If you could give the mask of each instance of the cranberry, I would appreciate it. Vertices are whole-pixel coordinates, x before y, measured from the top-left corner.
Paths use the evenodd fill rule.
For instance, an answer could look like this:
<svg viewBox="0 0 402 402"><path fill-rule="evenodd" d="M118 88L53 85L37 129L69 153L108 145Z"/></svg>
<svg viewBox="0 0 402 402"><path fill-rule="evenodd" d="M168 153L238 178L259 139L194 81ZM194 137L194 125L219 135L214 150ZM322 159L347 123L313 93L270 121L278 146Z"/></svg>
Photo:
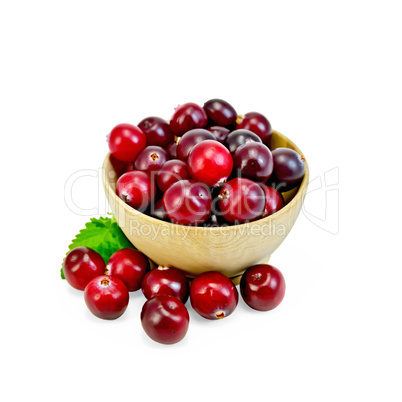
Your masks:
<svg viewBox="0 0 402 402"><path fill-rule="evenodd" d="M230 130L224 127L218 126L214 126L207 128L207 130L214 134L216 138L219 142L224 143L227 137L230 132Z"/></svg>
<svg viewBox="0 0 402 402"><path fill-rule="evenodd" d="M230 315L236 308L238 301L238 292L236 288L228 277L221 273L216 271L209 271L198 275L193 281L190 288L190 298L191 304L195 311L203 317L212 320L221 319Z"/></svg>
<svg viewBox="0 0 402 402"><path fill-rule="evenodd" d="M168 155L166 151L162 148L158 146L147 146L137 157L135 164L135 168L138 170L145 171L149 172L159 170L163 164L167 161Z"/></svg>
<svg viewBox="0 0 402 402"><path fill-rule="evenodd" d="M263 264L253 266L247 269L243 275L240 284L241 294L244 300L251 308L262 311L267 311L276 307L280 304L284 297L286 287L283 275L281 273L278 269L270 265L264 265Z"/></svg>
<svg viewBox="0 0 402 402"><path fill-rule="evenodd" d="M164 344L173 344L178 342L184 338L188 330L189 322L189 315L187 310L183 303L178 299L172 296L166 295L159 295L161 296L156 296L146 301L141 312L141 322L144 329L148 336L155 341Z"/></svg>
<svg viewBox="0 0 402 402"><path fill-rule="evenodd" d="M155 218L158 219L165 221L169 221L168 217L164 208L162 199L160 199L153 205L151 205L150 215Z"/></svg>
<svg viewBox="0 0 402 402"><path fill-rule="evenodd" d="M265 195L265 199L266 201L263 216L264 217L271 215L280 210L284 205L284 201L282 195L276 190L272 187L268 186L262 184L261 187L263 188Z"/></svg>
<svg viewBox="0 0 402 402"><path fill-rule="evenodd" d="M180 180L189 179L190 177L187 167L187 164L180 160L176 159L174 160L170 160L165 163L157 173L156 181L159 188L164 193L171 185Z"/></svg>
<svg viewBox="0 0 402 402"><path fill-rule="evenodd" d="M141 287L144 295L147 299L149 299L155 296L165 295L169 295L177 298L184 303L187 301L189 293L189 287L187 279L183 272L177 268L169 267L158 267L148 272L143 278Z"/></svg>
<svg viewBox="0 0 402 402"><path fill-rule="evenodd" d="M231 153L233 154L239 146L249 142L255 142L262 143L262 141L260 137L256 134L248 130L235 130L228 134L228 135L225 141L225 143Z"/></svg>
<svg viewBox="0 0 402 402"><path fill-rule="evenodd" d="M141 281L149 268L149 264L148 260L144 254L132 248L124 248L126 249L121 249L112 254L106 267L105 274L118 278L123 281L129 291L135 291L141 288Z"/></svg>
<svg viewBox="0 0 402 402"><path fill-rule="evenodd" d="M216 138L211 132L204 129L195 129L187 132L183 135L178 143L177 152L179 159L186 161L193 147L197 144L205 140L216 140Z"/></svg>
<svg viewBox="0 0 402 402"><path fill-rule="evenodd" d="M241 120L237 124L237 129L246 129L251 131L257 134L261 138L264 143L269 145L270 140L272 135L272 128L270 123L265 116L259 113L255 112L250 112L245 114Z"/></svg>
<svg viewBox="0 0 402 402"><path fill-rule="evenodd" d="M87 284L94 278L100 275L103 275L105 267L105 262L101 255L89 248L85 247L77 247L69 252L63 262L63 272L66 279L69 284L76 289L80 290L84 290Z"/></svg>
<svg viewBox="0 0 402 402"><path fill-rule="evenodd" d="M195 128L201 128L207 126L208 118L203 108L198 105L194 103L187 103L177 107L170 121L170 126L173 132L177 135L182 135L188 131Z"/></svg>
<svg viewBox="0 0 402 402"><path fill-rule="evenodd" d="M260 185L246 178L234 178L225 184L220 191L219 196L219 207L222 215L225 220L231 223L243 223L257 219L262 216L265 206L265 195Z"/></svg>
<svg viewBox="0 0 402 402"><path fill-rule="evenodd" d="M166 149L171 160L172 159L176 159L178 158L177 149L178 141L176 141L168 145Z"/></svg>
<svg viewBox="0 0 402 402"><path fill-rule="evenodd" d="M149 204L155 197L155 185L150 175L151 173L135 170L123 174L117 181L116 186L116 192L119 197L129 205L137 210L144 211Z"/></svg>
<svg viewBox="0 0 402 402"><path fill-rule="evenodd" d="M187 225L194 225L201 224L207 220L211 212L212 202L210 191L204 184L191 180L181 180L170 186L163 196L163 206L170 220L175 223Z"/></svg>
<svg viewBox="0 0 402 402"><path fill-rule="evenodd" d="M145 135L138 127L128 124L120 124L114 127L108 136L108 143L111 154L118 159L125 162L133 162L137 156L146 146L146 139Z"/></svg>
<svg viewBox="0 0 402 402"><path fill-rule="evenodd" d="M249 142L238 147L234 153L233 158L234 166L240 175L258 182L266 182L272 174L273 168L273 158L270 149L264 144L256 142Z"/></svg>
<svg viewBox="0 0 402 402"><path fill-rule="evenodd" d="M112 155L110 155L110 161L115 172L117 177L119 177L126 172L134 170L134 163L132 162L124 162L117 159Z"/></svg>
<svg viewBox="0 0 402 402"><path fill-rule="evenodd" d="M273 180L276 182L274 186L280 191L287 191L299 185L304 175L305 167L304 158L294 150L287 148L276 148L272 153L274 164L274 176Z"/></svg>
<svg viewBox="0 0 402 402"><path fill-rule="evenodd" d="M142 120L137 126L145 133L146 137L146 142L148 146L151 145L159 146L164 148L174 140L174 134L171 129L169 123L165 120L161 118L157 117L149 117Z"/></svg>
<svg viewBox="0 0 402 402"><path fill-rule="evenodd" d="M225 146L214 140L205 140L194 146L189 155L188 160L188 165L191 176L195 179L206 184L210 187L218 186L224 183L231 174L233 166L233 160L231 154Z"/></svg>
<svg viewBox="0 0 402 402"><path fill-rule="evenodd" d="M218 125L223 126L229 126L236 122L237 116L236 110L227 102L223 100L219 99L211 99L205 103L203 107L209 119Z"/></svg>
<svg viewBox="0 0 402 402"><path fill-rule="evenodd" d="M129 294L126 285L119 279L111 276L103 275L104 276L99 276L91 280L87 285L84 292L84 296L87 306L92 313L99 318L111 320L116 319L124 313L129 303Z"/></svg>

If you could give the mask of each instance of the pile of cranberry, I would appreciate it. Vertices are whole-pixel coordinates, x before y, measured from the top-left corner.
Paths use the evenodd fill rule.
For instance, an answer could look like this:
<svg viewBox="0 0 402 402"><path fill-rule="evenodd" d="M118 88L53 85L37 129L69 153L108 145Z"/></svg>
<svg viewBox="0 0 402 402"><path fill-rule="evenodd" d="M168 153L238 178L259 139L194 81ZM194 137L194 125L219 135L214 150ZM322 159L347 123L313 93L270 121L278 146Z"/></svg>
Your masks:
<svg viewBox="0 0 402 402"><path fill-rule="evenodd" d="M133 208L159 219L185 225L219 226L249 222L273 214L283 207L284 203L281 193L299 185L303 177L305 168L303 157L290 148L278 148L270 150L272 128L266 117L254 111L240 117L228 102L220 99L211 99L202 107L194 103L187 103L176 108L169 122L159 117L149 117L142 120L138 125L120 124L113 128L108 137L111 160L118 177L116 188L117 195Z"/></svg>
<svg viewBox="0 0 402 402"><path fill-rule="evenodd" d="M191 285L182 271L172 267L159 267L149 271L149 262L145 255L136 250L127 248L116 251L106 265L101 255L89 248L77 247L69 252L63 263L63 270L67 282L76 289L84 291L84 299L90 311L99 318L111 320L120 317L125 311L129 302L129 292L141 289L147 300L143 306L141 313L142 326L149 337L155 341L165 344L177 343L186 335L189 324L189 314L185 304L188 298L194 310L204 318L212 320L221 319L231 314L238 304L238 291L230 279L221 273L214 271L202 273L193 279ZM279 270L270 265L256 265L247 269L243 275L240 284L240 292L245 302L254 309L262 311L270 310L278 306L284 297L285 289L284 278Z"/></svg>

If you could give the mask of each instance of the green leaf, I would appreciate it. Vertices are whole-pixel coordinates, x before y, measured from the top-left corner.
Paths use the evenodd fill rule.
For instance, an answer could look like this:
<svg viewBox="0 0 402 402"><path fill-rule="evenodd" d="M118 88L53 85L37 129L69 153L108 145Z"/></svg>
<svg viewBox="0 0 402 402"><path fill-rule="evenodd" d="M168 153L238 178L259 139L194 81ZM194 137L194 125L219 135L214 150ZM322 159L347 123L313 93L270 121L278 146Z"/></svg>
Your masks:
<svg viewBox="0 0 402 402"><path fill-rule="evenodd" d="M116 251L123 248L134 248L134 247L127 238L119 227L115 218L103 217L98 218L100 219L92 218L86 223L85 228L80 231L72 241L68 248L71 250L77 247L84 246L92 249L99 253L107 263L111 255ZM61 268L61 275L62 279L65 279L63 271Z"/></svg>

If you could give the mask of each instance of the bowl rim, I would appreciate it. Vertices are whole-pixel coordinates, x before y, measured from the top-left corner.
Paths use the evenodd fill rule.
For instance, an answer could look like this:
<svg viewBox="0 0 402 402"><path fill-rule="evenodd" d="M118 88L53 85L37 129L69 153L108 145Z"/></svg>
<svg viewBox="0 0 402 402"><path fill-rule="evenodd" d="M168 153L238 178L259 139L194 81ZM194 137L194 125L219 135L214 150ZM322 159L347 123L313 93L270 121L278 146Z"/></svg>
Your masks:
<svg viewBox="0 0 402 402"><path fill-rule="evenodd" d="M114 201L119 204L119 209L122 208L128 213L132 215L134 213L136 217L151 224L155 224L178 227L184 227L189 231L235 231L237 227L241 225L243 229L256 224L263 224L269 222L270 220L277 219L288 212L293 206L299 203L300 199L304 197L307 189L309 178L309 169L306 157L297 145L291 140L280 132L273 130L273 134L280 137L284 140L297 152L303 157L305 165L305 172L296 194L294 196L283 208L271 215L249 222L234 225L211 227L184 225L177 224L172 222L163 221L141 212L133 208L126 203L119 197L117 195L112 187L110 182L106 176L107 166L110 165L113 170L110 160L110 151L105 158L102 167L102 180L105 191L106 192L113 197Z"/></svg>

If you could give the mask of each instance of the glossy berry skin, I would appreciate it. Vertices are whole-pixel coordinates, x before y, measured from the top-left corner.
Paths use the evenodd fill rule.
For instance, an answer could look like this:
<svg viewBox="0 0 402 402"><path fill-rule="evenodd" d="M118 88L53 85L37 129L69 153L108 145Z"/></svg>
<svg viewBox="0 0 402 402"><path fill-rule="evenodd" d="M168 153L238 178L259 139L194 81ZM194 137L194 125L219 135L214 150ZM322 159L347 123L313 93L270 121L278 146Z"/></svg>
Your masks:
<svg viewBox="0 0 402 402"><path fill-rule="evenodd" d="M262 217L270 216L271 215L283 208L284 204L284 201L282 196L277 190L270 186L264 185L262 184L261 186L265 194L265 207L264 212Z"/></svg>
<svg viewBox="0 0 402 402"><path fill-rule="evenodd" d="M209 119L216 124L222 126L229 126L235 123L238 116L236 110L227 102L223 100L219 99L211 99L205 103L203 107Z"/></svg>
<svg viewBox="0 0 402 402"><path fill-rule="evenodd" d="M158 146L164 148L169 144L174 141L174 134L171 129L169 123L165 120L159 117L153 117L144 118L138 125L138 126L144 133L146 137L146 142L147 146L152 145Z"/></svg>
<svg viewBox="0 0 402 402"><path fill-rule="evenodd" d="M172 130L176 135L180 136L192 129L205 127L207 125L208 119L207 115L203 108L198 105L194 103L187 103L177 107L170 121L170 126Z"/></svg>
<svg viewBox="0 0 402 402"><path fill-rule="evenodd" d="M178 158L177 149L177 142L174 142L170 144L166 147L167 152L170 159L176 159Z"/></svg>
<svg viewBox="0 0 402 402"><path fill-rule="evenodd" d="M250 112L245 114L241 120L237 124L237 129L246 129L251 131L258 135L261 139L263 143L269 145L272 134L272 128L270 123L267 118L263 115L259 113L255 112Z"/></svg>
<svg viewBox="0 0 402 402"><path fill-rule="evenodd" d="M155 185L150 173L136 170L134 170L123 174L117 181L116 186L116 193L126 203L137 210L144 211L149 204L155 197Z"/></svg>
<svg viewBox="0 0 402 402"><path fill-rule="evenodd" d="M286 287L284 277L278 269L270 265L259 264L248 268L243 275L240 284L240 289L243 300L252 308L256 310L263 311L271 310L278 306L284 298Z"/></svg>
<svg viewBox="0 0 402 402"><path fill-rule="evenodd" d="M134 163L132 162L123 162L110 155L110 161L115 172L117 179L119 177L126 172L134 170Z"/></svg>
<svg viewBox="0 0 402 402"><path fill-rule="evenodd" d="M159 199L153 206L151 203L150 215L155 218L158 219L165 221L169 221L169 219L163 206L163 202L162 199Z"/></svg>
<svg viewBox="0 0 402 402"><path fill-rule="evenodd" d="M123 281L129 291L135 291L141 288L141 283L144 276L149 268L149 264L148 260L144 254L132 248L124 248L126 249L121 249L112 254L105 269L105 274L119 279Z"/></svg>
<svg viewBox="0 0 402 402"><path fill-rule="evenodd" d="M158 172L156 177L156 181L159 188L164 193L171 185L180 180L190 179L190 177L187 166L186 162L176 159L170 160L164 163L164 164Z"/></svg>
<svg viewBox="0 0 402 402"><path fill-rule="evenodd" d="M69 252L63 262L63 272L66 279L69 284L76 289L80 290L84 290L87 284L94 278L104 274L105 264L103 257L95 251L86 247L77 247Z"/></svg>
<svg viewBox="0 0 402 402"><path fill-rule="evenodd" d="M156 296L146 301L141 312L141 322L144 330L151 339L162 344L173 344L182 340L185 336L188 330L189 322L189 315L187 310L183 303L178 299L172 296L164 295Z"/></svg>
<svg viewBox="0 0 402 402"><path fill-rule="evenodd" d="M239 176L245 177L258 182L266 182L270 177L273 171L273 158L270 149L264 144L256 142L248 142L237 148L233 155L234 166Z"/></svg>
<svg viewBox="0 0 402 402"><path fill-rule="evenodd" d="M189 155L187 163L191 177L196 180L204 183L209 187L214 187L223 184L231 174L233 166L233 160L231 154L225 146L219 142L214 140L205 140L195 145Z"/></svg>
<svg viewBox="0 0 402 402"><path fill-rule="evenodd" d="M213 126L206 129L216 136L216 138L219 142L224 143L227 137L230 132L230 130L224 127L218 126Z"/></svg>
<svg viewBox="0 0 402 402"><path fill-rule="evenodd" d="M272 153L274 164L274 173L276 181L278 187L278 191L287 191L297 186L301 181L304 175L305 167L304 158L294 150L287 148L276 148Z"/></svg>
<svg viewBox="0 0 402 402"><path fill-rule="evenodd" d="M146 139L145 135L138 127L128 124L119 124L113 128L107 138L109 149L112 155L116 158L124 162L133 162L137 156L146 146Z"/></svg>
<svg viewBox="0 0 402 402"><path fill-rule="evenodd" d="M234 178L225 184L220 191L219 196L219 208L222 215L225 220L231 223L243 223L255 220L261 217L264 211L265 205L265 197L264 192L259 184L252 181L246 178Z"/></svg>
<svg viewBox="0 0 402 402"><path fill-rule="evenodd" d="M212 205L212 201L210 192L206 185L192 180L181 180L170 186L163 196L163 206L170 220L175 223L186 225L195 225L204 223L208 218L211 212Z"/></svg>
<svg viewBox="0 0 402 402"><path fill-rule="evenodd" d="M158 146L148 146L138 155L134 165L135 169L148 172L155 171L159 170L166 161L167 161L168 157L167 151Z"/></svg>
<svg viewBox="0 0 402 402"><path fill-rule="evenodd" d="M148 272L143 278L141 288L144 295L147 299L149 299L155 296L164 295L169 295L177 298L184 303L187 301L189 294L189 285L187 279L182 271L176 268L170 267L158 267Z"/></svg>
<svg viewBox="0 0 402 402"><path fill-rule="evenodd" d="M225 145L228 147L229 151L233 154L239 146L243 145L246 143L251 142L255 142L262 143L262 141L260 137L256 134L248 130L235 130L228 134L228 135L225 141Z"/></svg>
<svg viewBox="0 0 402 402"><path fill-rule="evenodd" d="M216 140L216 137L211 132L204 129L195 129L187 132L182 136L178 144L177 148L177 152L178 158L184 161L188 159L189 154L194 146L199 143L205 140Z"/></svg>
<svg viewBox="0 0 402 402"><path fill-rule="evenodd" d="M221 319L230 315L235 309L238 303L238 291L229 278L217 271L211 271L209 272L205 272L197 276L193 281L190 288L190 298L191 304L195 311L203 317L212 320Z"/></svg>
<svg viewBox="0 0 402 402"><path fill-rule="evenodd" d="M129 303L129 293L125 284L119 279L111 276L103 275L104 276L99 276L91 280L86 287L84 293L84 298L87 306L92 313L96 316L103 319L110 320L116 319L124 313Z"/></svg>

